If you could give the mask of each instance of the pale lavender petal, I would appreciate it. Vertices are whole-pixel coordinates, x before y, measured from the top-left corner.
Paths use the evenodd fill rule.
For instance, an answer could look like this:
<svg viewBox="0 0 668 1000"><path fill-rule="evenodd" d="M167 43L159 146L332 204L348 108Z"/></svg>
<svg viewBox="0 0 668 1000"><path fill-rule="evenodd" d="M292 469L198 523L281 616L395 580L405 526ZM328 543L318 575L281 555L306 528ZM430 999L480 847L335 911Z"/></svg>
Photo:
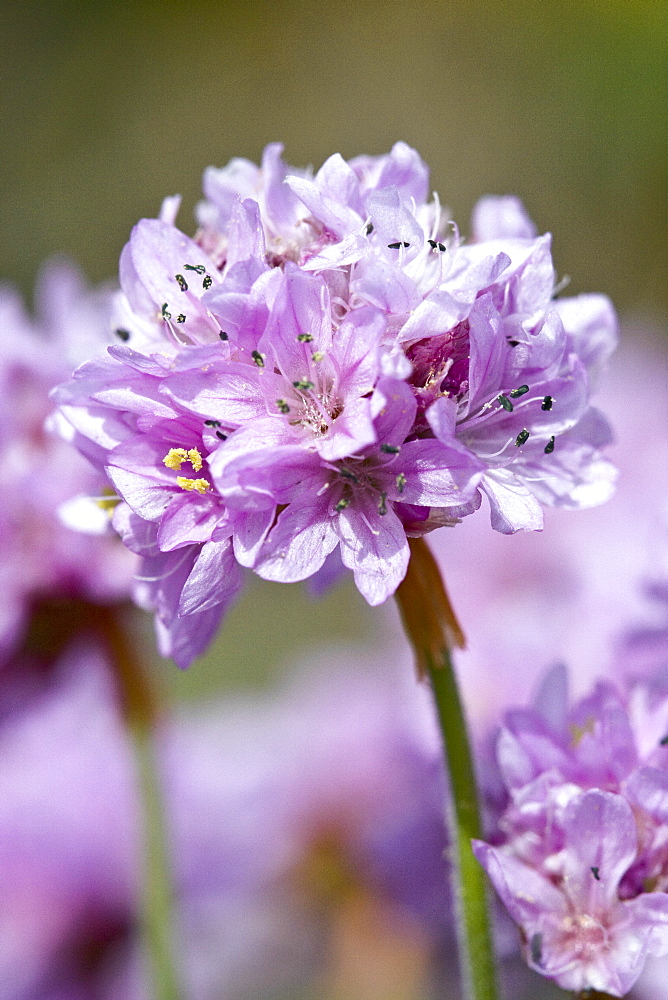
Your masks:
<svg viewBox="0 0 668 1000"><path fill-rule="evenodd" d="M294 582L306 579L320 569L329 553L336 547L338 539L333 527L326 497L317 497L300 505L290 505L280 514L259 555L254 569L262 578L282 582Z"/></svg>
<svg viewBox="0 0 668 1000"><path fill-rule="evenodd" d="M538 231L528 215L521 200L514 196L488 196L480 199L475 205L472 216L473 239L477 242L503 238L521 238L532 239L536 237Z"/></svg>
<svg viewBox="0 0 668 1000"><path fill-rule="evenodd" d="M341 555L343 563L354 572L355 582L363 597L373 606L380 604L393 594L406 573L410 553L403 526L394 512L389 507L383 516L379 516L376 495L369 497L359 494L350 506L343 510L335 520L335 529L341 541Z"/></svg>
<svg viewBox="0 0 668 1000"><path fill-rule="evenodd" d="M224 512L223 508L212 502L208 496L185 492L172 498L161 519L158 534L158 543L161 550L166 551L188 544L204 542L210 539L215 528L223 520Z"/></svg>
<svg viewBox="0 0 668 1000"><path fill-rule="evenodd" d="M484 467L469 451L457 443L445 444L437 440L416 440L402 445L396 464L396 471L404 474L406 481L402 488L400 498L403 502L427 506L444 507L465 503L473 494L483 474Z"/></svg>
<svg viewBox="0 0 668 1000"><path fill-rule="evenodd" d="M542 508L533 494L510 470L497 469L484 474L481 484L481 488L487 496L490 502L491 522L492 528L505 534L511 534L519 530L532 531L543 530L543 515Z"/></svg>
<svg viewBox="0 0 668 1000"><path fill-rule="evenodd" d="M235 556L240 565L250 568L254 567L258 554L275 519L275 508L273 505L263 510L235 513L233 543ZM216 534L214 533L213 539L216 540Z"/></svg>
<svg viewBox="0 0 668 1000"><path fill-rule="evenodd" d="M668 772L652 767L640 767L630 775L625 786L625 794L633 804L643 810L659 822L668 823Z"/></svg>
<svg viewBox="0 0 668 1000"><path fill-rule="evenodd" d="M183 587L178 607L178 614L182 616L203 612L222 604L226 609L236 596L241 586L243 578L238 564L235 560L231 541L227 539L222 541L209 541L204 544Z"/></svg>
<svg viewBox="0 0 668 1000"><path fill-rule="evenodd" d="M594 789L586 792L570 803L566 810L564 828L567 840L567 847L564 853L564 876L569 897L583 911L591 913L602 912L617 896L618 883L637 855L638 839L635 821L629 804L619 795Z"/></svg>

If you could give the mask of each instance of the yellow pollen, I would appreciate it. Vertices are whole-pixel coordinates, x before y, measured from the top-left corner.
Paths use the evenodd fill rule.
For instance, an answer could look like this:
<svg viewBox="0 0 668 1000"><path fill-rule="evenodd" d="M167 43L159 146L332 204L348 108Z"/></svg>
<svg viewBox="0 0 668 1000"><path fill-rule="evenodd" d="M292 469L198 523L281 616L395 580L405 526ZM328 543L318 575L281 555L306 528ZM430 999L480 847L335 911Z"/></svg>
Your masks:
<svg viewBox="0 0 668 1000"><path fill-rule="evenodd" d="M178 476L176 480L177 485L182 489L186 491L196 491L202 494L206 492L211 484L204 478L193 479L181 476Z"/></svg>
<svg viewBox="0 0 668 1000"><path fill-rule="evenodd" d="M114 509L121 501L114 491L107 487L101 491L101 496L95 500L95 502L99 508L111 514Z"/></svg>
<svg viewBox="0 0 668 1000"><path fill-rule="evenodd" d="M163 463L169 468L176 470L180 470L183 463L187 461L192 467L195 472L199 472L203 466L203 460L198 448L192 448L188 450L184 448L171 448L163 459Z"/></svg>
<svg viewBox="0 0 668 1000"><path fill-rule="evenodd" d="M182 463L188 459L188 454L185 448L171 448L163 460L164 464L169 468L176 470L180 470Z"/></svg>

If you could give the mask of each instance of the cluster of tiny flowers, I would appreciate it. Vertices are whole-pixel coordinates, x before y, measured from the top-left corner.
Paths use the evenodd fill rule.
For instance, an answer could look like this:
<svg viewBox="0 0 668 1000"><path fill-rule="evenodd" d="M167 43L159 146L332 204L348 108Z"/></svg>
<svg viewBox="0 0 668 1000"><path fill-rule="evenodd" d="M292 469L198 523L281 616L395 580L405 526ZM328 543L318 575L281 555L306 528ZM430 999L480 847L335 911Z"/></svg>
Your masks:
<svg viewBox="0 0 668 1000"><path fill-rule="evenodd" d="M18 293L9 286L0 286L0 458L4 472L0 485L0 526L3 542L3 556L0 566L1 603L0 614L0 657L10 654L19 642L34 600L49 597L81 597L96 601L111 601L129 597L136 560L120 543L111 526L111 514L115 501L102 470L95 470L44 423L53 419L49 391L71 372L72 367L92 354L104 351L109 342L108 329L112 293L88 289L77 269L65 262L51 262L43 271L36 290L37 317L29 316ZM79 531L67 526L76 523Z"/></svg>
<svg viewBox="0 0 668 1000"><path fill-rule="evenodd" d="M531 967L570 991L598 990L617 997L625 996L639 977L647 957L668 955L668 688L664 682L637 683L624 698L608 683L599 683L593 693L568 710L564 670L557 667L546 679L535 709L509 712L498 742L498 762L509 797L495 846L475 840L474 850L520 930L526 959Z"/></svg>
<svg viewBox="0 0 668 1000"><path fill-rule="evenodd" d="M616 343L616 321L608 299L594 294L556 301L549 235L540 237L515 198L485 198L474 211L472 242L466 244L428 189L428 170L414 150L398 142L388 155L345 160L334 154L315 175L286 166L280 144L266 147L261 167L240 159L206 173L194 240L175 228L179 199L166 198L159 218L139 222L122 253L114 325L119 341L106 358L83 365L56 396L79 446L111 479L120 499L114 523L128 546L143 557L137 600L156 611L161 651L186 666L208 643L241 584L241 566L272 580L292 583L332 569L332 559L353 571L358 589L373 606L392 594L405 575L409 556L408 538L460 520L488 498L493 528L506 533L542 527L541 503L573 508L602 503L611 493L615 472L599 451L610 439L606 420L589 405L591 382Z"/></svg>

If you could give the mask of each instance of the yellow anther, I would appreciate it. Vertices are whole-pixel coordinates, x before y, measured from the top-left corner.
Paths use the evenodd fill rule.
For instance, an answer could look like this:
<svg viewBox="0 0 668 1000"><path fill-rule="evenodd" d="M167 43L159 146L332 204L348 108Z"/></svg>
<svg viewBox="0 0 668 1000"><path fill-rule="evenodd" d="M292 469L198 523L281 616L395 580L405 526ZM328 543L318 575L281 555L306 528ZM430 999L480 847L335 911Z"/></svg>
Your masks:
<svg viewBox="0 0 668 1000"><path fill-rule="evenodd" d="M109 513L110 514L121 501L121 500L113 490L107 487L101 491L101 496L96 499L95 502L100 509Z"/></svg>
<svg viewBox="0 0 668 1000"><path fill-rule="evenodd" d="M189 491L196 491L202 494L206 492L211 484L205 478L193 479L181 476L178 476L176 480L177 485L184 490Z"/></svg>
<svg viewBox="0 0 668 1000"><path fill-rule="evenodd" d="M164 464L169 468L176 470L180 470L182 463L188 459L188 454L185 448L171 448L163 460Z"/></svg>
<svg viewBox="0 0 668 1000"><path fill-rule="evenodd" d="M571 723L569 727L571 734L571 748L577 748L582 739L586 734L590 734L595 731L596 723L596 719L593 717L589 717L583 724Z"/></svg>
<svg viewBox="0 0 668 1000"><path fill-rule="evenodd" d="M187 461L192 467L195 472L199 472L203 466L203 460L198 448L192 448L188 450L184 448L171 448L163 460L164 464L169 468L176 470L180 470L183 463Z"/></svg>

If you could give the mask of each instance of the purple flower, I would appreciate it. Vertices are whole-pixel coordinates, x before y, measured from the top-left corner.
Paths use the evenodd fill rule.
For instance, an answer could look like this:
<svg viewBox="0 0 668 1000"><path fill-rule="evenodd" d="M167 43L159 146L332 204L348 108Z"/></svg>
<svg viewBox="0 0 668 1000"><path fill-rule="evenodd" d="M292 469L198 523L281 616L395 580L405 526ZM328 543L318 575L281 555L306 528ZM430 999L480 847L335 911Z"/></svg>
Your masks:
<svg viewBox="0 0 668 1000"><path fill-rule="evenodd" d="M616 338L615 318L606 300L594 296L569 304L554 303L555 281L548 237L538 237L517 200L488 199L475 211L475 234L483 240L467 246L443 215L437 196L428 203L428 171L414 150L399 142L387 156L346 161L336 154L313 176L285 165L280 145L267 146L261 168L241 159L204 175L207 200L198 209L201 228L193 241L174 226L178 201L167 199L159 219L139 222L121 256L118 330L128 347L111 351L118 367L84 366L58 396L63 416L75 427L77 445L109 473L134 515L155 525L157 550L149 554L140 524L118 513L126 543L152 557L165 552L170 531L183 547L196 519L199 535L187 544L225 545L225 571L234 579L229 556L267 579L292 581L314 576L336 549L369 603L379 604L393 593L406 572L408 537L459 521L489 499L493 527L504 533L543 527L542 504L574 508L600 503L610 495L615 472L599 451L610 439L606 422L590 405L590 372L597 375ZM199 583L199 554L192 563L156 565L144 603L156 608L166 629L214 605L213 569ZM172 476L173 501L167 514L154 472L170 451L195 448L206 466L203 475ZM229 603L231 588L220 583L219 610ZM194 590L186 600L177 592L185 578Z"/></svg>
<svg viewBox="0 0 668 1000"><path fill-rule="evenodd" d="M430 946L448 931L447 889L443 871L442 771L437 734L426 690L416 687L404 665L389 671L384 657L360 667L353 653L308 664L276 694L189 707L157 732L175 884L175 906L180 944L177 958L185 996L199 998L221 992L239 1000L273 989L304 988L324 975L334 929L352 893L371 901L394 929L395 940L418 941L421 960L426 963ZM148 996L138 935L137 898L141 838L131 751L120 720L106 659L95 647L70 647L33 699L0 726L0 847L3 855L0 870L0 966L5 1000Z"/></svg>
<svg viewBox="0 0 668 1000"><path fill-rule="evenodd" d="M109 481L52 432L55 425L68 435L72 430L60 416L53 415L48 392L77 364L94 353L103 351L108 343L107 328L110 307L108 290L89 291L76 268L64 262L53 262L44 269L37 288L38 319L29 319L17 294L9 288L0 289L0 405L1 418L0 451L4 472L0 494L0 525L3 537L3 557L0 569L3 595L0 628L0 650L6 654L19 639L31 603L37 598L79 596L95 601L117 600L128 596L134 562L112 532Z"/></svg>
<svg viewBox="0 0 668 1000"><path fill-rule="evenodd" d="M638 979L647 957L668 955L668 851L664 825L668 812L668 751L665 738L668 725L668 699L645 684L635 686L624 699L609 685L599 684L593 693L568 710L564 671L556 670L545 680L534 709L509 712L498 740L497 757L510 801L499 821L494 845L474 841L476 854L522 933L524 955L531 967L572 991L594 989L623 997Z"/></svg>
<svg viewBox="0 0 668 1000"><path fill-rule="evenodd" d="M647 597L648 581L657 589L668 576L668 526L665 503L668 492L668 442L654 428L668 421L668 386L664 377L665 347L659 340L640 342L637 329L627 328L625 342L613 361L601 395L601 405L615 414L617 440L610 453L621 473L615 496L603 508L572 513L562 510L545 510L546 526L544 533L520 534L510 538L488 529L483 518L468 517L454 530L432 533L429 542L448 582L448 589L470 643L458 656L463 691L471 720L480 731L498 722L500 689L505 705L523 703L543 672L556 662L568 663L576 697L588 690L597 678L621 676L625 671L644 676L666 655L661 630L666 627L659 600L651 611ZM494 663L495 684L489 684L490 662ZM637 627L639 620L648 622L642 630Z"/></svg>

